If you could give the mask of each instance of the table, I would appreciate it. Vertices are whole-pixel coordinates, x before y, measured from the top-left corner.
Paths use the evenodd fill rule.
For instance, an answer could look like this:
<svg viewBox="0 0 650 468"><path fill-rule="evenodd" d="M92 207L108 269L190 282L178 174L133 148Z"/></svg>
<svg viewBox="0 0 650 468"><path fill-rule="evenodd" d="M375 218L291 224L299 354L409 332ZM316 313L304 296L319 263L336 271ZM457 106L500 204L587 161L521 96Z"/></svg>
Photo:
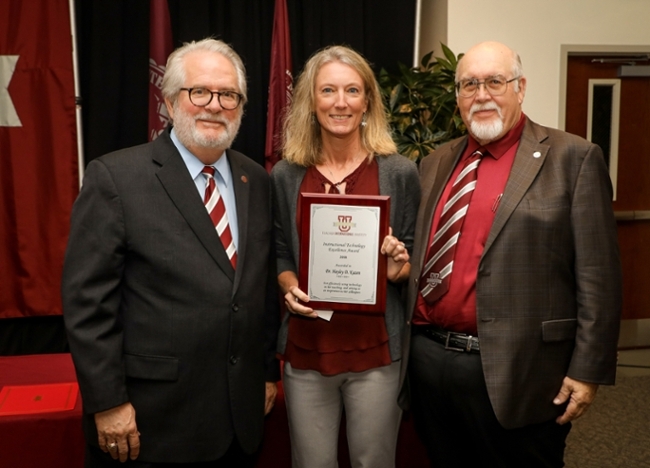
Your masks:
<svg viewBox="0 0 650 468"><path fill-rule="evenodd" d="M84 455L85 444L81 425L82 405L80 394L74 409L70 411L36 414L0 416L0 465L4 468L82 468ZM70 354L45 354L24 356L0 357L0 387L7 385L28 385L52 383L75 382L76 378Z"/></svg>

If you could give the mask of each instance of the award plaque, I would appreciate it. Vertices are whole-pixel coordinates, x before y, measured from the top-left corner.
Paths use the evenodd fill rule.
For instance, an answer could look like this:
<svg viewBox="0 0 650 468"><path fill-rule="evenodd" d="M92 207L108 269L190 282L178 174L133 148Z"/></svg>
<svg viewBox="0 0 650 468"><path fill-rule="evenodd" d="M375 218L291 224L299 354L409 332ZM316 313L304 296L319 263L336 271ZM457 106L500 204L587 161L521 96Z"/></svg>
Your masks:
<svg viewBox="0 0 650 468"><path fill-rule="evenodd" d="M310 298L308 306L314 309L331 309L367 312L384 312L386 303L386 260L380 251L383 240L389 231L390 196L368 196L300 193L300 265L299 286Z"/></svg>

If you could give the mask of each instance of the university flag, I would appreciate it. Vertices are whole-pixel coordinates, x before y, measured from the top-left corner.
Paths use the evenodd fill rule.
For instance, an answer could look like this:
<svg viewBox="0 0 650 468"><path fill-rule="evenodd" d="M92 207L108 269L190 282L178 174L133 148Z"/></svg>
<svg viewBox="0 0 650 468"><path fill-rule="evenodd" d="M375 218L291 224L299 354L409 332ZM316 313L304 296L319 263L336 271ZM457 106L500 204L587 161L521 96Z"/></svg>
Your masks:
<svg viewBox="0 0 650 468"><path fill-rule="evenodd" d="M0 5L0 134L0 318L61 314L60 281L69 227L71 208L79 189L72 36L68 0L1 0Z"/></svg>
<svg viewBox="0 0 650 468"><path fill-rule="evenodd" d="M164 101L161 89L167 58L173 48L169 13L167 0L150 0L150 44L149 73L149 103L148 136L149 141L153 141L165 128L170 120Z"/></svg>
<svg viewBox="0 0 650 468"><path fill-rule="evenodd" d="M270 172L273 166L280 158L280 147L283 117L288 107L291 103L293 81L290 36L286 0L275 0L272 40L270 75L265 148L265 168Z"/></svg>

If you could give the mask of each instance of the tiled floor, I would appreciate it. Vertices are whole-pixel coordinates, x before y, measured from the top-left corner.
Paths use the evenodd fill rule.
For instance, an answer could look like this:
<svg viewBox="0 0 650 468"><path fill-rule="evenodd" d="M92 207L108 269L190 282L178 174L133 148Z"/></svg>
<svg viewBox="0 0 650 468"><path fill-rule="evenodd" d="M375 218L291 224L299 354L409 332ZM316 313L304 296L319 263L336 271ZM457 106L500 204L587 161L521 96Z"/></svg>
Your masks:
<svg viewBox="0 0 650 468"><path fill-rule="evenodd" d="M623 376L633 376L650 375L650 349L635 349L631 350L619 351L618 368L618 375Z"/></svg>

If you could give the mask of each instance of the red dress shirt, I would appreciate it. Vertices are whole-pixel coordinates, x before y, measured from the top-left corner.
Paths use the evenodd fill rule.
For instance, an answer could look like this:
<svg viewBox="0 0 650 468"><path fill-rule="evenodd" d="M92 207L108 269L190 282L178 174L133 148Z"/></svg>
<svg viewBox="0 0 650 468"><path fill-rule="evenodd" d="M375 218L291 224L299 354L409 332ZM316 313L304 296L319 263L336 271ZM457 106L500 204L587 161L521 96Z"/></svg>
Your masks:
<svg viewBox="0 0 650 468"><path fill-rule="evenodd" d="M525 123L525 117L523 113L518 123L502 138L485 146L489 154L484 156L478 167L476 187L471 199L454 255L454 263L448 292L430 307L419 293L413 317L413 325L435 325L446 330L477 336L476 305L476 282L479 263L502 195L511 169ZM435 210L429 237L430 246L437 227L441 211L449 196L453 182L463 166L465 160L480 147L479 143L470 136L465 150L450 177Z"/></svg>

